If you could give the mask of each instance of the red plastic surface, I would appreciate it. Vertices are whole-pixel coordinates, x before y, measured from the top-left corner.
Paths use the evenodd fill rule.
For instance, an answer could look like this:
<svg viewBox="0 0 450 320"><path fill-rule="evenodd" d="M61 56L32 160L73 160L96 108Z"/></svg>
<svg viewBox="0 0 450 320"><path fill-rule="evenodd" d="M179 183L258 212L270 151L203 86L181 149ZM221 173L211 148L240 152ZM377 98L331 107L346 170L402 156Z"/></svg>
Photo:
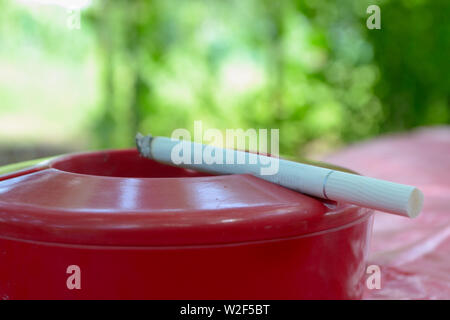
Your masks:
<svg viewBox="0 0 450 320"><path fill-rule="evenodd" d="M210 176L161 164L139 157L135 149L72 155L55 159L36 172L28 172L0 181L0 299L54 298L95 298L204 299L359 298L363 291L366 257L371 228L371 211L353 206L339 205L332 210L317 200L248 175ZM82 290L69 290L66 286L66 267L77 264L82 270Z"/></svg>
<svg viewBox="0 0 450 320"><path fill-rule="evenodd" d="M347 166L364 174L375 177L417 186L424 192L424 209L419 217L412 220L382 213L375 214L374 232L369 263L381 266L381 289L367 290L365 298L370 299L450 299L450 127L422 129L401 135L387 136L350 147L328 158L330 162Z"/></svg>

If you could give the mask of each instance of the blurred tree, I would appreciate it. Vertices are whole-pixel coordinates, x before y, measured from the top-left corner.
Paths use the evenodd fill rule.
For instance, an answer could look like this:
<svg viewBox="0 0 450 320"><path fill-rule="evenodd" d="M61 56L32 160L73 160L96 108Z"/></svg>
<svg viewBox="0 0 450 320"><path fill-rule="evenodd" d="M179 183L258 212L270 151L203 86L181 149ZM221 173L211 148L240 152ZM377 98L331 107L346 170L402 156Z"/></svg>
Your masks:
<svg viewBox="0 0 450 320"><path fill-rule="evenodd" d="M450 12L450 1L444 0L422 1L386 1L382 7L382 29L377 32L366 32L374 49L374 59L378 66L380 74L380 79L377 84L375 93L382 102L384 118L380 123L380 131L395 131L407 129L422 125L443 124L450 122L450 79L448 75L450 68L450 20L448 16Z"/></svg>
<svg viewBox="0 0 450 320"><path fill-rule="evenodd" d="M205 127L228 128L280 128L281 153L289 155L302 155L325 151L349 142L365 139L384 132L403 130L423 125L450 123L449 70L450 23L447 14L450 10L450 3L444 0L342 0L338 2L327 0L245 0L194 0L186 2L171 0L95 0L89 9L82 11L82 28L77 37L85 42L74 45L66 32L36 17L34 11L27 11L4 0L0 0L0 36L0 52L18 52L22 50L16 43L26 42L27 46L76 68L72 61L82 61L94 52L99 73L97 89L101 97L97 112L86 114L93 124L93 147L124 147L133 145L135 131L151 132L156 135L170 135L174 129L184 127L191 130L195 120L203 120ZM370 30L366 28L367 8L372 3L381 7L381 30ZM89 46L87 39L95 39L96 47ZM0 97L9 95L8 90L0 91Z"/></svg>

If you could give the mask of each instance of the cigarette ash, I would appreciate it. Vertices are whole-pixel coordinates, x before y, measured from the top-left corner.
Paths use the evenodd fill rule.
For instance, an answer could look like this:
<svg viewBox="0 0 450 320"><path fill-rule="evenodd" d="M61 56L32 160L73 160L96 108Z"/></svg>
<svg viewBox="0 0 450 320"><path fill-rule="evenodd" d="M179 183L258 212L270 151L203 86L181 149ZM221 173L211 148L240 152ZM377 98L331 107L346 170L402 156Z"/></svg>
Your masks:
<svg viewBox="0 0 450 320"><path fill-rule="evenodd" d="M135 138L136 144L138 150L141 155L147 158L152 158L151 151L151 142L153 138L151 135L149 135L145 136L140 133L137 133Z"/></svg>

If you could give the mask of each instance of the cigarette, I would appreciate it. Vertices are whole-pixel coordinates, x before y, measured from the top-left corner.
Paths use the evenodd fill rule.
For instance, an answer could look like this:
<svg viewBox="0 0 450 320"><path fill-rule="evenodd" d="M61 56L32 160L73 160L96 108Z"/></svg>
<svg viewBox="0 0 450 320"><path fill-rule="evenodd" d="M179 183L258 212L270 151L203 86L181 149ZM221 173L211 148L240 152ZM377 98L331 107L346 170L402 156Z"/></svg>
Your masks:
<svg viewBox="0 0 450 320"><path fill-rule="evenodd" d="M144 136L138 133L136 137L137 147L141 155L162 163L214 174L250 174L259 178L302 193L321 198L341 202L346 202L364 207L399 215L414 218L418 216L423 206L423 193L416 187L325 168L291 161L269 156L210 146L198 143L164 137L154 137L150 135ZM205 154L216 155L221 155L225 160L214 162L204 156ZM184 161L174 160L174 155L179 156L179 150L183 150ZM235 159L241 159L240 163Z"/></svg>

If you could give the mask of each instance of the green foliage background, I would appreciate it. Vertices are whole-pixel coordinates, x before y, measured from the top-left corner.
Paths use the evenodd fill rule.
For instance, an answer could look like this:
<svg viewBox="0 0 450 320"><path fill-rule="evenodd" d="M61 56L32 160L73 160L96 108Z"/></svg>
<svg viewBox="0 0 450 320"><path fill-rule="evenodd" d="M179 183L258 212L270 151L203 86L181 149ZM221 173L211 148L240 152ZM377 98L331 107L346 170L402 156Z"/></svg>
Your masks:
<svg viewBox="0 0 450 320"><path fill-rule="evenodd" d="M81 148L111 148L132 146L136 131L168 136L176 128L192 129L194 120L202 120L206 127L224 128L280 128L281 153L289 155L308 155L333 149L348 143L390 132L407 130L418 126L450 123L449 63L450 43L450 2L446 0L345 0L337 1L315 0L290 1L250 0L194 0L188 1L162 0L94 0L91 6L81 11L81 30L71 30L66 27L67 9L53 6L28 7L9 0L0 0L0 123L23 119L43 119L29 135L37 139L62 137L55 142L77 145ZM369 30L366 26L367 8L372 3L381 7L381 30ZM26 130L18 123L16 130L21 137ZM0 138L11 139L6 131L0 129ZM46 127L51 128L51 134L38 133Z"/></svg>

